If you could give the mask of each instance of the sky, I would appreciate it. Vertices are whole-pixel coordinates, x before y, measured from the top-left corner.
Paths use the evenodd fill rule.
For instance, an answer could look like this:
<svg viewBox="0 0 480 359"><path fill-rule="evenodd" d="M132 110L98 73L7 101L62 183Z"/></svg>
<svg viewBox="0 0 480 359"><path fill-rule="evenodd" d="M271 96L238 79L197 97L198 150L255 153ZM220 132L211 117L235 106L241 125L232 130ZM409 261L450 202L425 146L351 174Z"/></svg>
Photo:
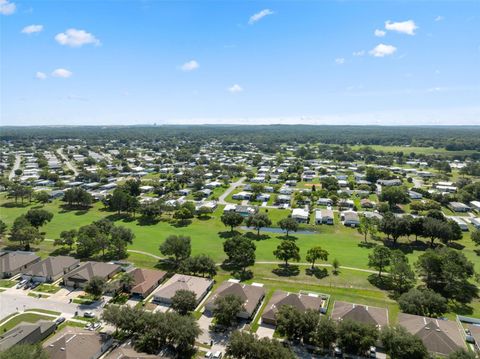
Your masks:
<svg viewBox="0 0 480 359"><path fill-rule="evenodd" d="M240 124L284 124L480 125L480 1L373 1L313 1L185 0L171 1L149 0L63 0L0 0L0 125L103 125L235 123Z"/></svg>

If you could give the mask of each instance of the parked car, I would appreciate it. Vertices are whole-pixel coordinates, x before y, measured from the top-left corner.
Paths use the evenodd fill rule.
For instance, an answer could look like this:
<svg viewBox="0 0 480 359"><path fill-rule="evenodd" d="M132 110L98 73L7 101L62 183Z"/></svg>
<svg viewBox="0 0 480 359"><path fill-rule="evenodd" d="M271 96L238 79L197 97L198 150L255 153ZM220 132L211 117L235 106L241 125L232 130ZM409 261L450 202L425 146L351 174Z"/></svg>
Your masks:
<svg viewBox="0 0 480 359"><path fill-rule="evenodd" d="M369 352L369 358L374 359L377 357L376 354L376 348L375 346L371 346Z"/></svg>
<svg viewBox="0 0 480 359"><path fill-rule="evenodd" d="M24 285L23 289L26 290L30 288L32 284L33 283L29 281Z"/></svg>
<svg viewBox="0 0 480 359"><path fill-rule="evenodd" d="M219 351L218 351L214 353L212 357L214 359L218 359L222 358L222 353Z"/></svg>
<svg viewBox="0 0 480 359"><path fill-rule="evenodd" d="M86 318L95 318L95 314L94 313L90 311L85 311L87 312L84 312L83 316Z"/></svg>
<svg viewBox="0 0 480 359"><path fill-rule="evenodd" d="M28 280L22 280L17 284L16 288L19 289L23 287L23 286L27 284Z"/></svg>
<svg viewBox="0 0 480 359"><path fill-rule="evenodd" d="M66 318L62 317L60 317L56 319L55 322L57 325L57 326L63 323L64 321L65 323Z"/></svg>
<svg viewBox="0 0 480 359"><path fill-rule="evenodd" d="M343 358L343 354L341 349L337 347L335 347L334 350L334 357L337 358Z"/></svg>
<svg viewBox="0 0 480 359"><path fill-rule="evenodd" d="M39 282L33 282L30 287L31 289L35 289L37 287L42 283Z"/></svg>
<svg viewBox="0 0 480 359"><path fill-rule="evenodd" d="M205 355L204 358L208 358L208 359L212 358L212 352L208 351Z"/></svg>

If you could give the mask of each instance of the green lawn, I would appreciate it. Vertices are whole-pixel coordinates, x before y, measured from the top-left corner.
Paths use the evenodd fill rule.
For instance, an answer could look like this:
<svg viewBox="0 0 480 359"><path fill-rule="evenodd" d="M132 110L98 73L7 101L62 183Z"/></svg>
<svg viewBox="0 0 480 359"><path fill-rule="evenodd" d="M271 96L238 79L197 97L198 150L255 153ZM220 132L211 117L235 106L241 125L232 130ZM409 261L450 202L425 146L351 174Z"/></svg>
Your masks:
<svg viewBox="0 0 480 359"><path fill-rule="evenodd" d="M0 287L6 288L10 288L13 287L16 283L17 282L6 279L0 279Z"/></svg>
<svg viewBox="0 0 480 359"><path fill-rule="evenodd" d="M31 313L23 313L9 320L4 324L0 327L0 333L3 333L10 330L11 329L22 322L34 323L38 321L39 320L52 320L52 317Z"/></svg>
<svg viewBox="0 0 480 359"><path fill-rule="evenodd" d="M61 314L61 312L54 311L50 310L40 309L32 308L34 309L27 309L24 311L29 312L37 312L47 314L53 315L57 316Z"/></svg>
<svg viewBox="0 0 480 359"><path fill-rule="evenodd" d="M52 293L57 293L61 288L57 286L46 284L42 284L35 288L34 291L39 292L45 293L49 293L54 294Z"/></svg>

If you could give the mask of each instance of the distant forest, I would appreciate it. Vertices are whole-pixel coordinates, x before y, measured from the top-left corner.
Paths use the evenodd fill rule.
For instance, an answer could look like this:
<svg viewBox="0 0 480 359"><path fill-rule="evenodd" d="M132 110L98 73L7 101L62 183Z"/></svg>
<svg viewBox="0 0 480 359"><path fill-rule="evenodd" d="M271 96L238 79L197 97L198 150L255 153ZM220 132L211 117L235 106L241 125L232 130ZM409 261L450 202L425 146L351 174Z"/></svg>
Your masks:
<svg viewBox="0 0 480 359"><path fill-rule="evenodd" d="M227 145L252 143L267 149L271 146L275 147L281 144L295 144L318 143L344 145L366 145L412 146L442 148L450 151L473 150L480 151L480 126L390 126L386 127L378 126L276 125L243 126L239 125L200 125L196 126L162 125L160 126L81 126L49 127L45 126L33 127L0 127L0 140L25 144L34 140L50 141L62 139L69 140L84 140L91 144L96 142L100 143L110 140L115 140L126 144L137 141L155 142L160 141L172 142L172 140L185 141L212 141L217 140Z"/></svg>

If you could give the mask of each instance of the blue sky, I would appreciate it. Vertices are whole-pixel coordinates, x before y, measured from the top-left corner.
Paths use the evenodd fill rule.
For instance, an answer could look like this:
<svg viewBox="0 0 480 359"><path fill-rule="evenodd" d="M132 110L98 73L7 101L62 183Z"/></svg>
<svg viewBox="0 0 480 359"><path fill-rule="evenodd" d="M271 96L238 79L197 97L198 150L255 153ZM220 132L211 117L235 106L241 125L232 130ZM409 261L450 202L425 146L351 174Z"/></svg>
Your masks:
<svg viewBox="0 0 480 359"><path fill-rule="evenodd" d="M113 1L42 1L0 0L0 115L1 125L48 125L184 123L247 123L411 124L480 124L480 1L267 1Z"/></svg>

